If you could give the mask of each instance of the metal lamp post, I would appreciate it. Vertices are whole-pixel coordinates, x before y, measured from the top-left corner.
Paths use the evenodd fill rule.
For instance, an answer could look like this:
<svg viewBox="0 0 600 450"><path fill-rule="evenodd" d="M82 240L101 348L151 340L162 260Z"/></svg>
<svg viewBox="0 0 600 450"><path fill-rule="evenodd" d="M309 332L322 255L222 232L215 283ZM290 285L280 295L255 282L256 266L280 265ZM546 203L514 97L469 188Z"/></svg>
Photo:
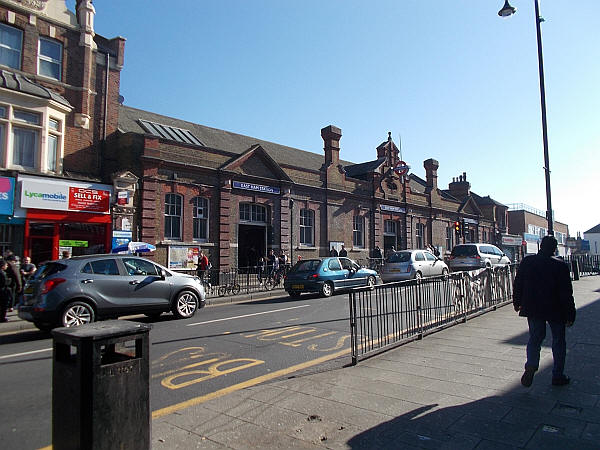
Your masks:
<svg viewBox="0 0 600 450"><path fill-rule="evenodd" d="M534 0L535 10L535 17L537 37L538 58L540 91L543 139L544 163L546 189L547 209L546 214L548 225L548 235L554 235L553 220L551 197L550 174L548 146L547 124L546 115L545 87L544 78L543 61L541 31L541 24L544 20L539 13L539 4L538 0ZM510 5L508 0L505 0L504 6L497 14L502 17L507 17L515 13L517 9Z"/></svg>

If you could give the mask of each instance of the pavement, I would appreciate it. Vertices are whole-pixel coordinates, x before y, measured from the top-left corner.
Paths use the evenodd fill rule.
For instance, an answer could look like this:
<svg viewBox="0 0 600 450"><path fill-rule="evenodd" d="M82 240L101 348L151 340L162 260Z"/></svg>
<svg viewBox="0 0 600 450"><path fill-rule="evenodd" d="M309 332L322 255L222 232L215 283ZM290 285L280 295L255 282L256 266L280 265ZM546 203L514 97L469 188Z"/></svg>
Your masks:
<svg viewBox="0 0 600 450"><path fill-rule="evenodd" d="M520 380L523 370L528 333L526 319L518 317L510 305L362 361L355 366L306 374L248 387L157 417L152 422L152 449L233 448L290 449L321 448L344 449L499 449L522 448L565 449L600 449L600 276L590 276L573 283L578 315L576 322L567 332L568 347L566 372L571 378L571 385L560 387L551 386L552 358L548 336L542 349L540 367L530 388L521 387Z"/></svg>

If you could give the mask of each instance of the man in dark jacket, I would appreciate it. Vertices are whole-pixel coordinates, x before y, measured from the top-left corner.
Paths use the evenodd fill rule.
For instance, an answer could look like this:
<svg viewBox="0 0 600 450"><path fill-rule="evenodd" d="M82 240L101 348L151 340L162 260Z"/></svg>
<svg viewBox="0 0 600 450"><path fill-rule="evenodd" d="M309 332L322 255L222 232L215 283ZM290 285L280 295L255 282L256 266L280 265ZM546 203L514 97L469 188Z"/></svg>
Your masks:
<svg viewBox="0 0 600 450"><path fill-rule="evenodd" d="M552 384L559 386L568 384L570 380L564 373L566 350L565 327L572 325L575 319L576 312L569 269L566 263L557 258L553 257L557 247L557 240L552 236L547 236L542 239L538 254L526 257L521 263L514 282L513 303L514 309L523 317L527 317L529 328L529 340L527 346L527 361L525 365L525 371L521 379L522 385L527 387L531 386L534 374L539 366L540 353L541 345L546 335L546 321L549 325L552 333L553 371Z"/></svg>

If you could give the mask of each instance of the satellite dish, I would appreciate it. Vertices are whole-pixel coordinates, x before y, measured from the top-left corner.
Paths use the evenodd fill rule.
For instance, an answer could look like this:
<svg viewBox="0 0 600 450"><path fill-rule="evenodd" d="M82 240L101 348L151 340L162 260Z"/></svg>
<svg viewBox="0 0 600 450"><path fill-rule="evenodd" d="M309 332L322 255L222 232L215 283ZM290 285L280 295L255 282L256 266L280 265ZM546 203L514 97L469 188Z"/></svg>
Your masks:
<svg viewBox="0 0 600 450"><path fill-rule="evenodd" d="M124 97L121 95L119 95L118 98L118 103L121 105L123 105L124 101Z"/></svg>

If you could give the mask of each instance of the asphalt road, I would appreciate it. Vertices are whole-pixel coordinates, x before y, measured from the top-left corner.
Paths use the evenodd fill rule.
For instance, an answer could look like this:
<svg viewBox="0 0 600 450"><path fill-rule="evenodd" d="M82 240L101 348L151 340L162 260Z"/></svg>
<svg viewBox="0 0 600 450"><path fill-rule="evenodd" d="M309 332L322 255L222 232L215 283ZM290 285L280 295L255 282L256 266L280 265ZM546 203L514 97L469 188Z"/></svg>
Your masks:
<svg viewBox="0 0 600 450"><path fill-rule="evenodd" d="M150 335L150 400L154 418L187 406L252 385L284 377L297 376L307 371L323 370L332 366L339 367L350 363L348 294L341 294L327 299L312 295L295 299L285 296L262 301L206 307L189 320L173 320L171 315L163 315L159 320L135 319L153 325ZM52 341L48 334L35 331L24 331L0 337L0 382L4 388L0 408L3 419L0 423L0 440L3 448L20 449L40 448L51 444Z"/></svg>

